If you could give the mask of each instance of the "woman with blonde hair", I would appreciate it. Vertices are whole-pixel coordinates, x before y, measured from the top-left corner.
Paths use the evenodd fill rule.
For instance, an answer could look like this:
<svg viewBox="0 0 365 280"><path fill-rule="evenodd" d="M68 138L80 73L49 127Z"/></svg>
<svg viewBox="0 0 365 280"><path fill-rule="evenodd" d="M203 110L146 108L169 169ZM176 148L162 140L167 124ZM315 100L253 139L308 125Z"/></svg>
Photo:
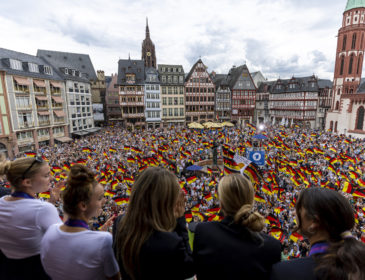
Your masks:
<svg viewBox="0 0 365 280"><path fill-rule="evenodd" d="M36 193L47 191L50 187L51 181L50 168L47 162L43 161L39 156L34 158L21 158L14 161L4 161L0 162L0 176L5 175L10 184L13 191L11 195L0 198L0 279L49 279L43 269L40 259L40 247L42 238L47 229L53 224L61 223L57 210L52 204L36 199Z"/></svg>
<svg viewBox="0 0 365 280"><path fill-rule="evenodd" d="M184 194L180 189L176 176L166 169L155 167L150 167L142 172L138 177L133 187L128 207L125 215L115 221L113 232L115 236L114 244L114 249L120 268L123 279L185 279L194 275L192 255L189 245L188 236L184 214L185 208Z"/></svg>
<svg viewBox="0 0 365 280"><path fill-rule="evenodd" d="M218 195L222 211L225 217L221 222L211 222L199 224L196 228L194 240L194 249L193 254L198 280L207 279L211 280L218 279L268 279L273 264L280 261L281 253L281 246L279 241L267 235L259 232L264 228L264 218L257 212L253 210L254 198L254 190L250 181L245 177L240 174L232 174L222 178L218 187Z"/></svg>
<svg viewBox="0 0 365 280"><path fill-rule="evenodd" d="M105 202L104 193L104 188L95 180L95 176L87 167L80 164L75 164L71 169L67 181L66 188L63 193L62 197L63 203L63 209L68 218L64 224L60 224L52 225L47 231L43 238L41 246L41 258L45 271L55 280L61 280L66 279L70 280L105 279L119 279L119 270L118 265L115 259L112 247L112 236L109 232L93 231L89 230L88 223L92 217L96 217L100 215Z"/></svg>

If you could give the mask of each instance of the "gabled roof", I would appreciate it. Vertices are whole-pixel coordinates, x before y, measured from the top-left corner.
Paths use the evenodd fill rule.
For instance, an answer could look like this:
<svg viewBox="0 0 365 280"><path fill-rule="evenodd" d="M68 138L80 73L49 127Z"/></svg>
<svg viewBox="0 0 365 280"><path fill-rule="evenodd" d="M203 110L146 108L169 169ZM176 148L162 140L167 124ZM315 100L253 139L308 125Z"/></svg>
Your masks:
<svg viewBox="0 0 365 280"><path fill-rule="evenodd" d="M192 67L188 74L186 75L185 80L186 81L188 81L189 80L191 76L194 71L194 70L196 67L198 63L203 63L204 67L205 66L201 59L199 59Z"/></svg>
<svg viewBox="0 0 365 280"><path fill-rule="evenodd" d="M248 74L246 78L249 79L251 85L253 85L253 87L248 87L245 89L256 89L253 81L251 77L247 66L246 65L242 65L238 67L232 67L229 72L227 78L229 86L232 89L236 84L238 80L243 73L247 73Z"/></svg>
<svg viewBox="0 0 365 280"><path fill-rule="evenodd" d="M271 81L267 82L263 82L259 85L257 93L258 91L258 93L262 93L271 92L272 91L272 87L275 85L276 81Z"/></svg>
<svg viewBox="0 0 365 280"><path fill-rule="evenodd" d="M63 77L65 79L81 81L85 81L85 79L90 80L96 81L97 77L92 63L90 58L88 54L83 54L64 52L45 50L37 50L37 56L41 57L47 61L58 70ZM64 74L60 69L65 68L76 70L80 72L86 74L81 77L78 77Z"/></svg>
<svg viewBox="0 0 365 280"><path fill-rule="evenodd" d="M327 79L318 79L318 87L320 88L324 88L329 87L327 88L332 88L333 84L331 80Z"/></svg>
<svg viewBox="0 0 365 280"><path fill-rule="evenodd" d="M222 85L223 87L223 85L228 86L227 76L229 75L226 74L214 74L216 75L211 75L211 77L216 88L217 88Z"/></svg>
<svg viewBox="0 0 365 280"><path fill-rule="evenodd" d="M0 69L12 75L26 76L29 77L42 79L63 80L54 70L52 66L43 59L36 56L14 51L8 49L0 48ZM43 74L40 68L40 73L30 72L28 68L26 67L26 63L33 63L39 66L48 66L52 68L52 75ZM17 60L23 63L23 70L17 70L10 68L10 63L9 59Z"/></svg>
<svg viewBox="0 0 365 280"><path fill-rule="evenodd" d="M139 85L144 84L145 78L145 70L144 61L142 60L134 60L128 59L122 60L122 59L118 61L118 84L121 85L128 85L128 83L126 83L126 74L135 74L135 85Z"/></svg>

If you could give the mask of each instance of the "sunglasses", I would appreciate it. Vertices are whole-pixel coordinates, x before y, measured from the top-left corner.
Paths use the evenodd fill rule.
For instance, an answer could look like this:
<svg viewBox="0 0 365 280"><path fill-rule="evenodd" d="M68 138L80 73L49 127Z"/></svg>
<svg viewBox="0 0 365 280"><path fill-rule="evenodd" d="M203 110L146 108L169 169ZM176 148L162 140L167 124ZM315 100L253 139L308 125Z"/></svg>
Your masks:
<svg viewBox="0 0 365 280"><path fill-rule="evenodd" d="M36 156L34 160L30 166L26 169L22 175L22 176L23 181L26 177L26 175L36 163L42 163L43 161L42 157Z"/></svg>

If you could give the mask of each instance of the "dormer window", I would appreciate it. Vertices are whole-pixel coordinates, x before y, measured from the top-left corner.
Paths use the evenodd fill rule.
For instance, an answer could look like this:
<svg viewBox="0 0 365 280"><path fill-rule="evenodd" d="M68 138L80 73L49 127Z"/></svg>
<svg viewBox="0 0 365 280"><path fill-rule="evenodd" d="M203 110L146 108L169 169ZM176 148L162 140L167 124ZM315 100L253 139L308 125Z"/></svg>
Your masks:
<svg viewBox="0 0 365 280"><path fill-rule="evenodd" d="M39 68L37 64L33 63L28 63L28 68L30 72L39 73Z"/></svg>
<svg viewBox="0 0 365 280"><path fill-rule="evenodd" d="M127 73L126 78L127 83L134 83L135 81L135 75L133 74L128 74Z"/></svg>
<svg viewBox="0 0 365 280"><path fill-rule="evenodd" d="M49 66L44 66L44 73L48 75L52 75L52 68Z"/></svg>
<svg viewBox="0 0 365 280"><path fill-rule="evenodd" d="M69 74L68 68L65 68L64 70L65 74L69 75L67 74Z"/></svg>
<svg viewBox="0 0 365 280"><path fill-rule="evenodd" d="M79 73L79 77L82 77L82 73L80 71Z"/></svg>
<svg viewBox="0 0 365 280"><path fill-rule="evenodd" d="M23 70L22 64L21 61L12 59L10 59L10 65L11 69L18 70Z"/></svg>
<svg viewBox="0 0 365 280"><path fill-rule="evenodd" d="M281 89L281 85L276 85L276 89Z"/></svg>
<svg viewBox="0 0 365 280"><path fill-rule="evenodd" d="M77 71L73 70L72 71L72 76L75 76L75 72Z"/></svg>

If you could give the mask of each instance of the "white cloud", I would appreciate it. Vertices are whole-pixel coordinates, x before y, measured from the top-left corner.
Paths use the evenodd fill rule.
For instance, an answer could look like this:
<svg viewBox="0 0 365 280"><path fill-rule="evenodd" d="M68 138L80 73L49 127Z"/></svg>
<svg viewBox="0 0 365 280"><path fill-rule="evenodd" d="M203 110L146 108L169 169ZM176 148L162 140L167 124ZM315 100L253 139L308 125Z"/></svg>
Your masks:
<svg viewBox="0 0 365 280"><path fill-rule="evenodd" d="M322 78L333 78L334 59L336 48L336 36L342 21L342 14L346 4L344 0L323 1L305 0L203 0L199 1L189 0L150 0L136 1L116 0L102 1L98 0L28 1L3 1L0 13L0 33L3 39L0 47L7 48L35 55L37 49L46 49L73 52L89 53L96 69L103 69L108 75L117 71L117 62L119 58L127 58L129 53L133 59L141 59L141 44L144 37L146 16L148 16L151 38L155 44L158 63L182 64L186 73L200 56L209 69L221 73L227 73L231 66L246 63L251 71L260 70L269 78L287 78L294 74L296 76L315 74Z"/></svg>

